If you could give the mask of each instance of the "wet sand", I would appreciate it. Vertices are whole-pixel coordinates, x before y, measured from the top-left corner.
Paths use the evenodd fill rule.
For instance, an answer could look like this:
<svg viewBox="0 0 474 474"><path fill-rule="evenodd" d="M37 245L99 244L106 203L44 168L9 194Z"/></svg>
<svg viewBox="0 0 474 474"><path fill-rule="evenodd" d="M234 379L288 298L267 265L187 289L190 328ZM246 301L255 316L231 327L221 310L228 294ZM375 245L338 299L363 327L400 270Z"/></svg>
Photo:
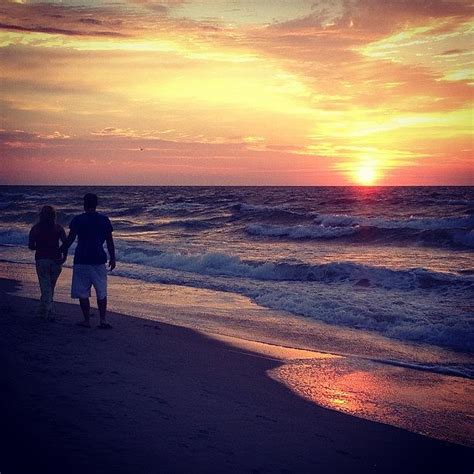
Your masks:
<svg viewBox="0 0 474 474"><path fill-rule="evenodd" d="M199 332L129 315L110 314L113 330L86 329L74 326L80 315L77 305L58 303L59 322L52 323L41 322L34 315L36 300L14 294L21 283L3 279L1 284L0 315L1 408L4 438L0 450L1 473L158 473L191 472L306 473L435 472L472 473L474 450L323 408L300 397L267 374L283 365L278 352L266 354L213 339Z"/></svg>

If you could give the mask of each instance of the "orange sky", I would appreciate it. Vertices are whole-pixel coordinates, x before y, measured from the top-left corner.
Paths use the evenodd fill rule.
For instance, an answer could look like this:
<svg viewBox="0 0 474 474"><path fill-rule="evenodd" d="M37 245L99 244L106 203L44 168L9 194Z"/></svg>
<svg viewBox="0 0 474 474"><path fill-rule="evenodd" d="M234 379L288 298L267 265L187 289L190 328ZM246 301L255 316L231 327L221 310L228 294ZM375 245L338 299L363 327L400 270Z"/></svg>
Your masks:
<svg viewBox="0 0 474 474"><path fill-rule="evenodd" d="M473 133L473 9L469 0L186 0L113 2L84 0L43 3L31 1L0 2L0 151L0 184L91 184L332 185L361 184L400 185L474 185Z"/></svg>

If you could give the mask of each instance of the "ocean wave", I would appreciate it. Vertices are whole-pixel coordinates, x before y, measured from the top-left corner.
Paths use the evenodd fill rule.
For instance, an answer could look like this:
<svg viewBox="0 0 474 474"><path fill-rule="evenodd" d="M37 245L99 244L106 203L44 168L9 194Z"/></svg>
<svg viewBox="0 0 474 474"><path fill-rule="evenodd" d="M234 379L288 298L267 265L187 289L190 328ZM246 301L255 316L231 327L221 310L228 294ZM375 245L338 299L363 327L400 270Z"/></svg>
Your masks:
<svg viewBox="0 0 474 474"><path fill-rule="evenodd" d="M328 239L351 235L357 232L358 228L327 227L319 225L306 225L284 226L273 225L251 224L246 227L245 230L248 234L259 236L282 237L293 239Z"/></svg>
<svg viewBox="0 0 474 474"><path fill-rule="evenodd" d="M138 206L135 206L115 209L113 210L109 210L108 213L111 217L132 217L140 215L144 214L143 213L144 209L142 205Z"/></svg>
<svg viewBox="0 0 474 474"><path fill-rule="evenodd" d="M0 192L0 197L2 200L15 201L20 201L24 199L25 199L25 194L21 193L11 192Z"/></svg>
<svg viewBox="0 0 474 474"><path fill-rule="evenodd" d="M474 274L467 272L456 274L435 272L420 268L400 270L345 262L314 265L291 262L250 262L228 254L210 253L194 255L170 252L161 252L151 246L147 247L142 243L134 244L118 239L117 246L119 266L113 273L146 281L192 286L245 295L262 306L310 318L330 324L377 332L385 336L402 340L436 345L464 351L474 351L474 329L471 302L474 298ZM14 245L11 249L17 255L20 246L26 250L27 230L4 230L0 230L0 242ZM10 247L2 247L8 252Z"/></svg>
<svg viewBox="0 0 474 474"><path fill-rule="evenodd" d="M1 218L1 222L9 223L13 223L17 222L20 223L33 224L38 221L39 213L34 211L18 211L14 212L4 212Z"/></svg>
<svg viewBox="0 0 474 474"><path fill-rule="evenodd" d="M474 275L467 273L458 274L435 272L421 268L403 269L393 269L350 262L333 262L313 265L302 263L266 262L245 261L235 256L222 253L187 254L160 251L153 247L131 245L123 241L117 245L119 257L124 262L159 268L166 268L207 275L226 276L248 278L265 281L287 281L335 283L347 283L357 287L376 287L388 289L410 290L455 287L469 289L474 289ZM0 244L26 246L28 241L28 230L18 229L0 229Z"/></svg>
<svg viewBox="0 0 474 474"><path fill-rule="evenodd" d="M0 244L4 245L27 246L28 244L28 234L25 230L13 229L0 229Z"/></svg>
<svg viewBox="0 0 474 474"><path fill-rule="evenodd" d="M215 227L213 223L205 220L191 219L185 219L181 220L174 220L164 223L160 224L160 227L167 228L171 228L175 227L178 228L182 228L190 230L206 230Z"/></svg>
<svg viewBox="0 0 474 474"><path fill-rule="evenodd" d="M190 231L203 231L215 227L215 224L206 220L192 219L184 219L172 220L165 222L138 223L133 221L112 219L112 223L115 229L123 232L130 233L156 232L161 230L174 229L182 229Z"/></svg>
<svg viewBox="0 0 474 474"><path fill-rule="evenodd" d="M321 215L314 219L312 224L285 225L265 224L249 224L244 231L251 236L278 237L290 239L320 239L351 238L351 241L362 243L366 242L391 243L418 243L435 246L474 247L473 229L474 225L474 216L450 218L421 218L399 219L373 218L345 215Z"/></svg>
<svg viewBox="0 0 474 474"><path fill-rule="evenodd" d="M288 206L284 205L271 206L267 205L260 205L250 204L242 202L235 204L231 207L233 210L245 215L245 214L252 215L260 215L269 218L281 217L286 218L295 218L299 219L307 217L307 214L293 210L289 209Z"/></svg>
<svg viewBox="0 0 474 474"><path fill-rule="evenodd" d="M453 199L449 199L444 201L445 204L452 205L466 206L470 207L474 206L474 200L460 199L451 200Z"/></svg>
<svg viewBox="0 0 474 474"><path fill-rule="evenodd" d="M160 259L152 261L149 254L139 257L135 254L131 260L143 260L143 265L122 264L118 272L128 277L142 279L147 281L191 286L238 293L249 297L259 305L335 325L377 332L385 336L401 340L435 345L468 352L474 351L474 325L469 313L459 305L459 299L470 300L464 288L436 293L415 290L408 298L406 291L373 287L356 291L357 285L326 284L318 281L288 281L251 278L249 274L267 276L272 267L268 264L259 268L251 268L238 260L218 255L190 256L163 254ZM231 277L237 273L248 278ZM159 265L158 268L146 265Z"/></svg>
<svg viewBox="0 0 474 474"><path fill-rule="evenodd" d="M348 262L334 262L316 265L288 263L260 262L246 262L235 256L219 253L191 254L192 255L133 248L121 248L120 257L125 262L160 268L165 268L209 275L239 277L272 281L289 281L335 283L347 283L361 287L378 287L388 289L410 290L417 289L428 289L442 287L453 287L474 288L474 278L470 276L435 272L420 268L397 270Z"/></svg>
<svg viewBox="0 0 474 474"><path fill-rule="evenodd" d="M457 232L453 234L453 241L458 244L464 246L474 248L474 230L470 230L472 231L464 232Z"/></svg>
<svg viewBox="0 0 474 474"><path fill-rule="evenodd" d="M188 216L197 213L201 212L207 209L202 203L190 200L186 200L181 202L164 202L154 205L146 206L144 210L147 214L155 216L168 216L179 217Z"/></svg>
<svg viewBox="0 0 474 474"><path fill-rule="evenodd" d="M474 227L474 216L466 217L411 217L404 219L376 217L370 217L346 215L330 215L319 215L314 220L315 223L325 226L354 226L375 227L385 229L410 229L423 231L429 230L466 229Z"/></svg>
<svg viewBox="0 0 474 474"><path fill-rule="evenodd" d="M37 211L23 210L18 209L16 206L5 208L5 209L0 219L0 223L5 223L22 224L20 225L28 224L32 225L38 222L39 218L39 207ZM70 213L59 210L57 210L57 220L60 224L65 225L69 224L69 223L75 215L79 214L79 212L74 212Z"/></svg>

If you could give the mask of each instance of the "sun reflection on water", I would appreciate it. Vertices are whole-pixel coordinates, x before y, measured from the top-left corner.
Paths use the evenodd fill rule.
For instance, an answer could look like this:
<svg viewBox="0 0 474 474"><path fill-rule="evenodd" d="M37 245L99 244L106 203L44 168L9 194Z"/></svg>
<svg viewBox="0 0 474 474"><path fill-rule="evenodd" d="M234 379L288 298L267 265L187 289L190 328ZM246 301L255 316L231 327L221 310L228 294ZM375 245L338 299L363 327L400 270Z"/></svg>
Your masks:
<svg viewBox="0 0 474 474"><path fill-rule="evenodd" d="M290 363L271 371L270 376L285 384L297 394L321 406L348 414L388 424L433 437L474 447L474 427L471 422L474 412L471 401L474 397L474 381L467 379L368 361L342 357L330 359L309 360Z"/></svg>

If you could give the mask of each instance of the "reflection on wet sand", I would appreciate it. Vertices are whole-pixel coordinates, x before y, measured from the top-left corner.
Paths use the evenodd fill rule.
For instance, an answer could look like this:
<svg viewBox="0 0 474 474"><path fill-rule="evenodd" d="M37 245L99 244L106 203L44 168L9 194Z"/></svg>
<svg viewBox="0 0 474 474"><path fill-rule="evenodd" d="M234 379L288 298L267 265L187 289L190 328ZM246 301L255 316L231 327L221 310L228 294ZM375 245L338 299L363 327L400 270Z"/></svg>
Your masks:
<svg viewBox="0 0 474 474"><path fill-rule="evenodd" d="M389 424L432 437L470 446L474 446L474 408L472 402L474 398L474 382L468 379L377 363L371 361L346 358L334 358L293 361L271 371L270 376L285 384L301 396L325 407L364 418Z"/></svg>

